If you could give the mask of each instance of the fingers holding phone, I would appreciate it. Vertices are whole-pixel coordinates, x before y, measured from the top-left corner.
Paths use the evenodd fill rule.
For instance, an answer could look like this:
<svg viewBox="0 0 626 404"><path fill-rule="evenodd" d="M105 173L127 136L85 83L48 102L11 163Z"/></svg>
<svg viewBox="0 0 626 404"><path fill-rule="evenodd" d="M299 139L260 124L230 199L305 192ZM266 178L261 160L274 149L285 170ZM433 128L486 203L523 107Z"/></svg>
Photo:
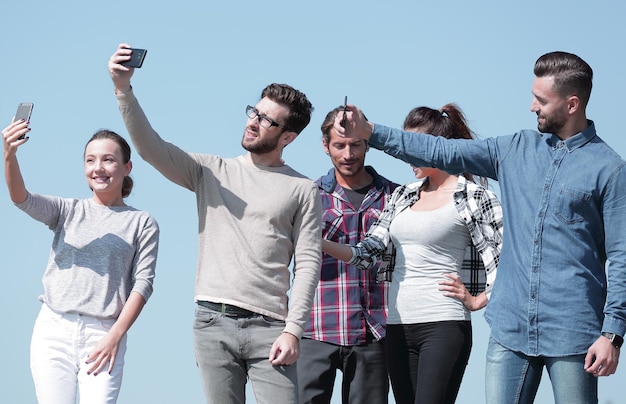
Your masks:
<svg viewBox="0 0 626 404"><path fill-rule="evenodd" d="M12 122L20 122L20 121L25 123L27 127L30 122L30 120L34 106L34 103L24 102L19 104L15 115ZM26 131L17 139L20 140L24 139Z"/></svg>
<svg viewBox="0 0 626 404"><path fill-rule="evenodd" d="M374 126L369 122L361 110L354 105L347 104L347 98L344 103L342 114L337 114L334 124L334 129L340 136L350 138L360 138L369 141Z"/></svg>
<svg viewBox="0 0 626 404"><path fill-rule="evenodd" d="M141 68L144 60L147 53L147 49L130 48L131 53L130 55L130 59L121 62L120 64L123 66L135 68Z"/></svg>
<svg viewBox="0 0 626 404"><path fill-rule="evenodd" d="M108 64L108 69L116 90L128 90L130 87L130 80L134 72L135 68L140 68L143 64L147 51L144 49L132 48L130 44L123 43L117 46L118 48L110 58Z"/></svg>
<svg viewBox="0 0 626 404"><path fill-rule="evenodd" d="M30 131L29 124L34 104L31 103L24 102L19 104L11 124L2 131L5 149L6 150L7 146L14 145L18 146L27 141L26 134Z"/></svg>
<svg viewBox="0 0 626 404"><path fill-rule="evenodd" d="M14 154L16 149L22 144L28 141L30 137L26 137L26 135L31 130L29 126L29 122L24 120L20 119L19 120L14 118L13 122L6 127L2 132L3 141L5 154L5 159L9 154Z"/></svg>

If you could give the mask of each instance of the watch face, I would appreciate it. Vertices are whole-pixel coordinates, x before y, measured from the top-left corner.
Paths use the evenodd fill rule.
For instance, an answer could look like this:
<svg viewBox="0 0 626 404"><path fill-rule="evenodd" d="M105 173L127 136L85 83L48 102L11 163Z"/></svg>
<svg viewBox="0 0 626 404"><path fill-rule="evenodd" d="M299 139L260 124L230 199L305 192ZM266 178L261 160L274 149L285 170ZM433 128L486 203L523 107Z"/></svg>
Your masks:
<svg viewBox="0 0 626 404"><path fill-rule="evenodd" d="M624 341L622 337L614 334L614 336L611 342L612 342L612 344L618 348L622 348L621 347Z"/></svg>

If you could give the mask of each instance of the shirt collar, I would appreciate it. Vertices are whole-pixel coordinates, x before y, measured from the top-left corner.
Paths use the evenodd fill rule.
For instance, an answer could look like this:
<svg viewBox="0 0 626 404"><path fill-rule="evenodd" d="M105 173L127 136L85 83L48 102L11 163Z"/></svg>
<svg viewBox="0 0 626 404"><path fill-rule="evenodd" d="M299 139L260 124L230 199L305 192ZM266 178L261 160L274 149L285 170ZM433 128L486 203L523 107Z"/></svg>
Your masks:
<svg viewBox="0 0 626 404"><path fill-rule="evenodd" d="M331 168L328 173L324 176L320 178L318 182L320 187L328 193L332 193L336 189L337 185L335 174L335 169ZM369 166L365 166L365 170L374 178L373 185L377 190L383 189L383 184L382 178L378 174L373 167Z"/></svg>
<svg viewBox="0 0 626 404"><path fill-rule="evenodd" d="M553 147L557 147L559 144L563 143L569 152L571 152L578 148L583 146L590 141L596 136L595 123L591 120L587 120L588 125L583 131L578 133L563 141L553 134L551 134L550 142Z"/></svg>

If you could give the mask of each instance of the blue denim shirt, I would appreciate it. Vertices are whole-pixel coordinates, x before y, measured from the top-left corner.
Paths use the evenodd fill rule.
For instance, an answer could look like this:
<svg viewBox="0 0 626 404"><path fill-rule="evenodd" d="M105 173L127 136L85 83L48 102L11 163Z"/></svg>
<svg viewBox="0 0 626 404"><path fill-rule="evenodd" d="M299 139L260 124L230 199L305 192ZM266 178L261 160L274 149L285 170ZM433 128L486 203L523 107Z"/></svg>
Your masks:
<svg viewBox="0 0 626 404"><path fill-rule="evenodd" d="M469 172L499 181L506 230L498 270L498 276L485 315L495 339L509 349L532 356L563 356L584 354L603 331L624 335L626 331L626 162L597 136L593 122L588 120L589 126L582 132L564 141L553 135L530 130L522 130L512 135L480 140L452 140L393 129L376 124L369 144L416 166L435 166L453 173Z"/></svg>

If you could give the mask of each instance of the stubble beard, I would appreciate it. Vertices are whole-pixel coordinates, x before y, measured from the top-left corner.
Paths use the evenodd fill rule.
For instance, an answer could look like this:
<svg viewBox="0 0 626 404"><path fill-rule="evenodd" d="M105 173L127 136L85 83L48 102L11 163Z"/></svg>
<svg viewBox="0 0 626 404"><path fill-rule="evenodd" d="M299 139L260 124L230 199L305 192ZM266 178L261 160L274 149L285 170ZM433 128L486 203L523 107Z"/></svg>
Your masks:
<svg viewBox="0 0 626 404"><path fill-rule="evenodd" d="M280 141L280 135L273 138L268 138L262 139L258 137L254 141L250 142L246 142L245 133L241 142L242 147L249 152L256 154L264 154L272 152L278 149L279 139Z"/></svg>
<svg viewBox="0 0 626 404"><path fill-rule="evenodd" d="M556 113L551 116L544 115L545 122L542 124L538 122L538 130L543 133L547 133L556 134L560 132L564 128L566 121L566 116L560 113Z"/></svg>
<svg viewBox="0 0 626 404"><path fill-rule="evenodd" d="M335 165L335 168L339 173L342 177L348 178L355 177L362 173L365 169L363 160L358 162L353 163L358 165L359 166L354 166L354 168L350 170L345 169L340 165Z"/></svg>

